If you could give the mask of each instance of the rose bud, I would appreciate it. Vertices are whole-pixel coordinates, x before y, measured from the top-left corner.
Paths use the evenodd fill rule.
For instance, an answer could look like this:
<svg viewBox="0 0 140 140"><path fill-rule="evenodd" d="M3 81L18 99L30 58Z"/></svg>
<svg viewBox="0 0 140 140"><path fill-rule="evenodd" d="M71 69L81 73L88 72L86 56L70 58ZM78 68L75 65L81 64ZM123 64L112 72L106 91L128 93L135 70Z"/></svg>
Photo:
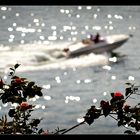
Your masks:
<svg viewBox="0 0 140 140"><path fill-rule="evenodd" d="M2 78L0 81L0 89L2 89L4 84Z"/></svg>
<svg viewBox="0 0 140 140"><path fill-rule="evenodd" d="M126 105L123 107L125 112L129 112L130 108L130 106L128 105Z"/></svg>
<svg viewBox="0 0 140 140"><path fill-rule="evenodd" d="M109 102L107 102L103 100L100 102L100 105L103 109L108 108L109 108Z"/></svg>
<svg viewBox="0 0 140 140"><path fill-rule="evenodd" d="M40 134L43 135L48 135L49 134L47 129L46 131L45 129L45 131Z"/></svg>
<svg viewBox="0 0 140 140"><path fill-rule="evenodd" d="M30 105L26 102L22 102L20 105L20 108L18 108L22 111L26 111L25 110L33 108L32 107L32 105Z"/></svg>
<svg viewBox="0 0 140 140"><path fill-rule="evenodd" d="M122 93L118 91L114 93L113 98L117 100L125 99L124 98L124 97Z"/></svg>

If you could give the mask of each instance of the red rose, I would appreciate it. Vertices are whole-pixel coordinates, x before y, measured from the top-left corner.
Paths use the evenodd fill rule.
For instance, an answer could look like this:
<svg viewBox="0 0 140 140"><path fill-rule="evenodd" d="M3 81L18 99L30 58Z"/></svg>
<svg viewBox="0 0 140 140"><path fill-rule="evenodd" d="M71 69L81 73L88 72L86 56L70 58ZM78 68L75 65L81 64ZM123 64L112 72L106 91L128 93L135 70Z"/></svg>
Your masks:
<svg viewBox="0 0 140 140"><path fill-rule="evenodd" d="M124 98L123 94L120 92L118 91L114 93L113 98L114 98L119 100Z"/></svg>
<svg viewBox="0 0 140 140"><path fill-rule="evenodd" d="M21 105L16 108L22 111L26 111L25 110L33 108L32 107L32 105L30 105L26 102L23 102L20 104Z"/></svg>
<svg viewBox="0 0 140 140"><path fill-rule="evenodd" d="M18 77L13 80L12 81L13 84L18 85L24 83L25 83L23 79Z"/></svg>
<svg viewBox="0 0 140 140"><path fill-rule="evenodd" d="M48 130L45 131L40 134L43 135L48 135L48 133L49 135Z"/></svg>
<svg viewBox="0 0 140 140"><path fill-rule="evenodd" d="M20 78L17 78L13 81L18 84L25 82Z"/></svg>

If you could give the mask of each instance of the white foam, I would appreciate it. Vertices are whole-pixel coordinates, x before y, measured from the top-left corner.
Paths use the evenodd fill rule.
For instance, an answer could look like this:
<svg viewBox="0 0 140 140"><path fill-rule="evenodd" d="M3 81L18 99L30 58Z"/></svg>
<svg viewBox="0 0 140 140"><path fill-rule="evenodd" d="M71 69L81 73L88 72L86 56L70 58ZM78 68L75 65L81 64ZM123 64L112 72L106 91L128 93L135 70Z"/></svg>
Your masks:
<svg viewBox="0 0 140 140"><path fill-rule="evenodd" d="M46 45L44 44L39 44L35 43L31 44L21 44L17 46L5 47L0 47L2 51L0 51L1 52L0 59L0 69L4 71L5 69L14 65L17 63L21 64L20 68L17 68L21 71L37 70L48 69L56 69L60 68L61 69L78 67L82 67L98 65L103 65L107 63L108 59L106 56L102 55L96 55L92 53L88 55L78 57L74 58L66 59L62 53L62 50L71 44L71 42L64 42L62 43L54 43ZM58 58L63 56L63 58L59 59Z"/></svg>
<svg viewBox="0 0 140 140"><path fill-rule="evenodd" d="M71 68L76 67L74 68L81 67L85 67L99 65L103 65L107 64L108 60L106 56L102 55L89 54L89 55L84 56L76 58L67 59L62 61L63 60L47 64L35 66L21 66L19 69L19 71L31 71L40 70L49 69L47 70L52 69L62 69Z"/></svg>

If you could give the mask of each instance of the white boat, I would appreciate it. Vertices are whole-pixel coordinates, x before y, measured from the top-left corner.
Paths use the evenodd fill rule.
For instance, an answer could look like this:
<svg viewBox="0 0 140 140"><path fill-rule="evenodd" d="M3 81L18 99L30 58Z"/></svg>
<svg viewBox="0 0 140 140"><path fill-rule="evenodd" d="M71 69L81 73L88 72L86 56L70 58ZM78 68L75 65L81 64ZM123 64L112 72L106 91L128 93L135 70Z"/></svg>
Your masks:
<svg viewBox="0 0 140 140"><path fill-rule="evenodd" d="M100 41L97 43L96 44L92 42L93 43L85 44L81 43L83 42L76 43L72 45L71 44L68 48L67 57L73 57L85 54L88 54L92 52L96 54L98 54L106 52L111 52L115 49L116 49L122 45L131 37L132 37L132 35L120 34L116 35L112 35L104 37L102 37Z"/></svg>

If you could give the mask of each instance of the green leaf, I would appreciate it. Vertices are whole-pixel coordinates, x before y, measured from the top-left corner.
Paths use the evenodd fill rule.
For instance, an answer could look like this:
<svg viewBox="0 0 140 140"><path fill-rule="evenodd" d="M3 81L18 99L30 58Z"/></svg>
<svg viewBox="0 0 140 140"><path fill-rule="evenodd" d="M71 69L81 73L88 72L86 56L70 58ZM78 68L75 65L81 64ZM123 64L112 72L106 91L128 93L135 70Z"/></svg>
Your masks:
<svg viewBox="0 0 140 140"><path fill-rule="evenodd" d="M127 130L123 133L132 134L133 132L131 130Z"/></svg>
<svg viewBox="0 0 140 140"><path fill-rule="evenodd" d="M32 126L36 126L37 127L40 122L40 120L38 119L33 119L31 123L29 124Z"/></svg>
<svg viewBox="0 0 140 140"><path fill-rule="evenodd" d="M14 79L19 78L18 76L14 76L10 79Z"/></svg>
<svg viewBox="0 0 140 140"><path fill-rule="evenodd" d="M111 97L114 97L114 93L110 93Z"/></svg>
<svg viewBox="0 0 140 140"><path fill-rule="evenodd" d="M125 96L127 96L132 92L131 88L126 88L125 91Z"/></svg>
<svg viewBox="0 0 140 140"><path fill-rule="evenodd" d="M15 71L15 69L11 68L10 69L10 70Z"/></svg>
<svg viewBox="0 0 140 140"><path fill-rule="evenodd" d="M36 82L29 82L28 85L28 87L32 87L35 83Z"/></svg>
<svg viewBox="0 0 140 140"><path fill-rule="evenodd" d="M15 109L10 109L8 113L8 114L10 117L14 117L15 112L16 114Z"/></svg>
<svg viewBox="0 0 140 140"><path fill-rule="evenodd" d="M84 116L85 120L85 122L89 124L90 126L94 121L94 116L89 115L85 115L87 116Z"/></svg>
<svg viewBox="0 0 140 140"><path fill-rule="evenodd" d="M40 128L38 132L40 135L43 131L42 127L41 130Z"/></svg>
<svg viewBox="0 0 140 140"><path fill-rule="evenodd" d="M104 109L103 108L103 113L105 117L109 115L110 111L110 109L108 108Z"/></svg>
<svg viewBox="0 0 140 140"><path fill-rule="evenodd" d="M15 73L11 72L10 71L9 76L11 76Z"/></svg>
<svg viewBox="0 0 140 140"><path fill-rule="evenodd" d="M15 64L14 68L16 69L17 68L21 65L19 64Z"/></svg>
<svg viewBox="0 0 140 140"><path fill-rule="evenodd" d="M123 123L122 121L118 121L118 127L124 124Z"/></svg>
<svg viewBox="0 0 140 140"><path fill-rule="evenodd" d="M127 82L129 83L124 83L127 85L131 85L131 83Z"/></svg>

